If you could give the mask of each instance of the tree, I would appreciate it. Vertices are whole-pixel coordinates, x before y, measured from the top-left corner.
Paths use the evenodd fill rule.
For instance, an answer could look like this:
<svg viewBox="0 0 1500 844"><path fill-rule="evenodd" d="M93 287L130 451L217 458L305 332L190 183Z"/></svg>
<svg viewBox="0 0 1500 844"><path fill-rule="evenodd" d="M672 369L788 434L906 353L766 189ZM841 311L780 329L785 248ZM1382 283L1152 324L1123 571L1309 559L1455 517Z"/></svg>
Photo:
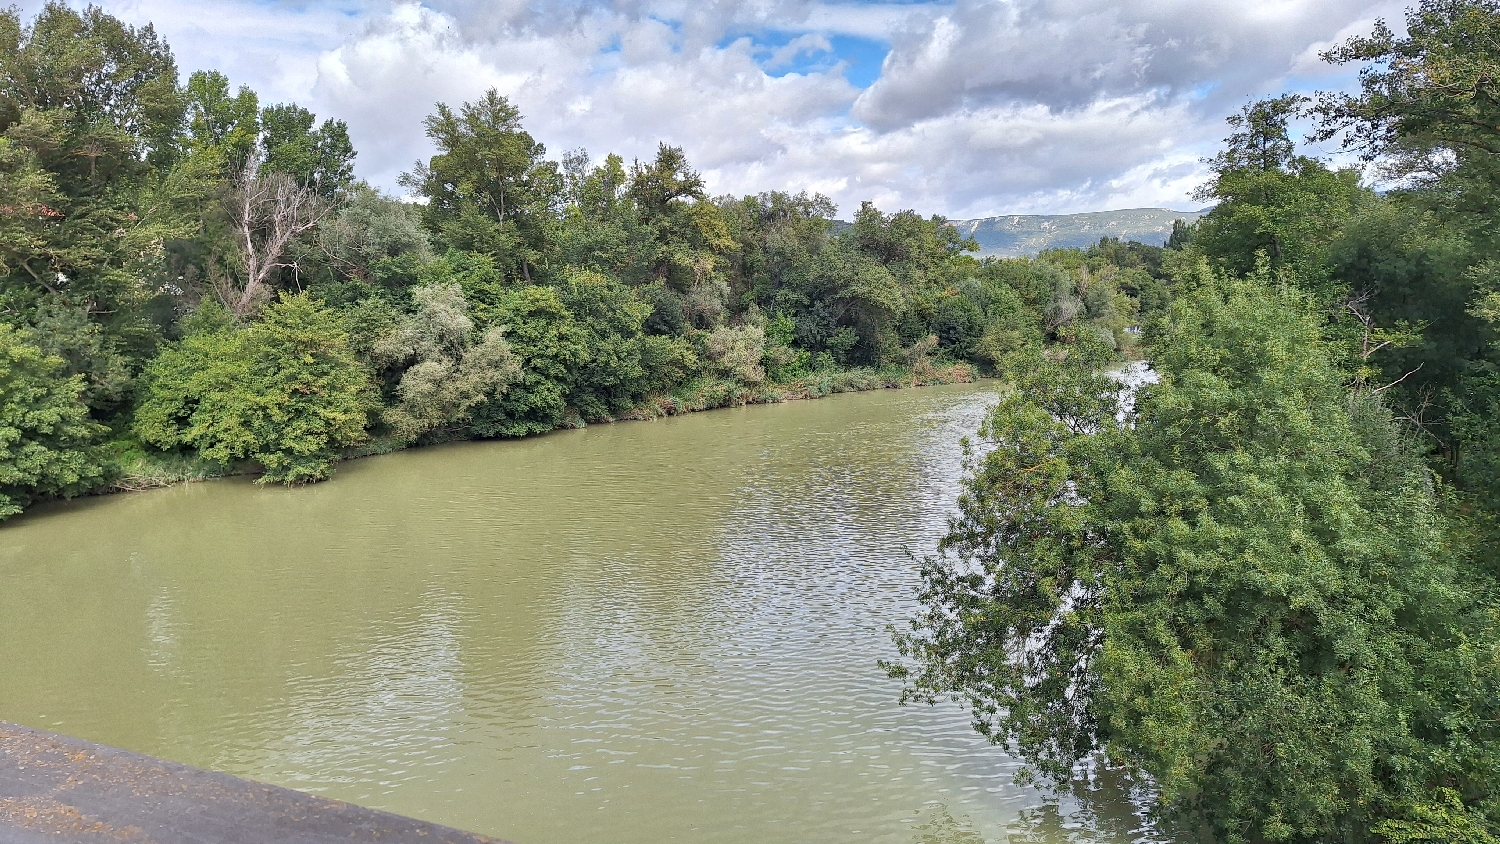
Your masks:
<svg viewBox="0 0 1500 844"><path fill-rule="evenodd" d="M287 265L283 261L294 239L313 228L330 209L311 188L298 184L291 174L264 166L257 156L251 155L240 169L228 191L226 200L243 269L243 284L237 287L228 279L220 279L217 291L221 301L240 319L253 314L272 293L271 283L276 273Z"/></svg>
<svg viewBox="0 0 1500 844"><path fill-rule="evenodd" d="M522 128L519 110L493 88L477 101L464 104L457 113L440 102L436 113L424 121L428 135L438 147L438 154L402 177L402 183L427 199L423 217L430 230L448 247L490 254L508 272L515 271L529 283L532 269L550 255L553 217L563 187L557 165L544 159L545 147Z"/></svg>
<svg viewBox="0 0 1500 844"><path fill-rule="evenodd" d="M1164 245L1165 249L1181 250L1191 242L1193 227L1182 219L1173 220L1173 227L1168 239Z"/></svg>
<svg viewBox="0 0 1500 844"><path fill-rule="evenodd" d="M1302 116L1309 101L1307 97L1290 94L1253 103L1243 108L1240 114L1230 116L1226 121L1236 129L1225 141L1225 147L1212 161L1214 171L1219 174L1244 170L1265 172L1286 171L1296 160L1296 146L1288 134L1288 125L1292 120Z"/></svg>
<svg viewBox="0 0 1500 844"><path fill-rule="evenodd" d="M1335 63L1364 62L1358 94L1330 93L1319 98L1320 140L1342 136L1344 148L1358 152L1404 185L1381 208L1360 216L1340 245L1338 256L1368 321L1380 331L1415 335L1415 341L1391 346L1377 361L1403 414L1420 422L1446 460L1441 468L1470 492L1484 487L1472 473L1460 469L1462 441L1477 432L1475 411L1488 405L1488 374L1500 363L1494 324L1480 318L1483 299L1494 286L1500 235L1493 210L1500 195L1500 45L1500 4L1489 0L1425 0L1407 11L1405 34L1399 37L1381 20L1369 36L1353 38L1323 56Z"/></svg>
<svg viewBox="0 0 1500 844"><path fill-rule="evenodd" d="M310 286L332 305L350 304L373 297L404 305L421 276L436 259L421 220L421 206L396 200L361 182L352 185L334 208L319 221L313 234L294 240L292 261L313 272Z"/></svg>
<svg viewBox="0 0 1500 844"><path fill-rule="evenodd" d="M637 264L644 281L657 281L692 298L714 300L695 310L712 312L700 327L707 327L716 322L728 291L721 274L721 256L735 245L717 205L708 202L701 175L691 169L683 149L662 143L651 162L634 161L631 168L626 194L633 204L641 226L650 237L641 242Z"/></svg>
<svg viewBox="0 0 1500 844"><path fill-rule="evenodd" d="M395 327L375 343L372 357L381 368L399 367L404 369L397 390L399 403L384 410L383 417L397 437L408 443L433 434L446 435L469 422L469 411L481 402L498 397L520 376L520 364L504 339L504 327L493 326L476 338L467 303L458 284L423 286L413 292L416 313L401 318Z"/></svg>
<svg viewBox="0 0 1500 844"><path fill-rule="evenodd" d="M1469 511L1474 515L1475 555L1491 577L1500 577L1500 366L1483 360L1470 367L1447 394L1452 404L1450 424L1455 444L1454 475ZM1472 306L1471 315L1492 325L1500 322L1500 292L1490 291Z"/></svg>
<svg viewBox="0 0 1500 844"><path fill-rule="evenodd" d="M1423 0L1406 12L1406 35L1399 38L1383 20L1377 22L1371 35L1353 38L1323 55L1332 63L1366 62L1360 72L1361 90L1359 94L1327 93L1320 97L1317 111L1322 121L1317 137L1323 141L1342 135L1344 147L1359 152L1368 160L1381 159L1393 174L1429 183L1460 173L1475 177L1461 179L1480 196L1452 195L1471 211L1482 211L1500 176L1495 159L1500 153L1500 72L1500 5L1492 0Z"/></svg>
<svg viewBox="0 0 1500 844"><path fill-rule="evenodd" d="M949 259L978 248L977 241L960 237L956 229L939 216L924 219L913 210L904 210L891 215L882 214L872 203L864 202L855 216L853 224L844 234L860 250L894 271L904 268L914 271L930 271Z"/></svg>
<svg viewBox="0 0 1500 844"><path fill-rule="evenodd" d="M841 354L833 355L841 362L881 366L896 354L900 344L896 328L909 302L899 278L877 258L859 249L847 238L839 238L834 247L823 251L817 266L811 299L823 319L815 331L804 332L817 346L827 351L831 340L840 336L849 338Z"/></svg>
<svg viewBox="0 0 1500 844"><path fill-rule="evenodd" d="M1008 359L1025 349L1042 347L1043 341L1043 329L1041 317L1011 285L992 271L1004 268L1005 264L996 262L984 267L991 272L981 279L980 289L984 304L985 327L981 336L974 344L976 357L998 368Z"/></svg>
<svg viewBox="0 0 1500 844"><path fill-rule="evenodd" d="M1329 331L1345 340L1351 359L1359 359L1360 376L1382 389L1385 400L1433 436L1446 439L1445 422L1449 409L1445 396L1472 366L1485 358L1491 327L1467 310L1475 298L1479 275L1473 263L1478 256L1463 233L1417 203L1389 200L1366 205L1348 219L1327 248L1331 276L1348 291L1333 304L1339 314Z"/></svg>
<svg viewBox="0 0 1500 844"><path fill-rule="evenodd" d="M316 116L310 111L295 104L283 104L266 107L261 113L261 144L265 167L285 173L299 186L326 200L336 199L352 185L355 153L344 122L330 119L315 128Z"/></svg>
<svg viewBox="0 0 1500 844"><path fill-rule="evenodd" d="M823 305L822 325L812 330L799 330L799 336L819 335L830 338L846 327L859 338L852 352L858 362L881 366L898 360L901 347L920 341L934 332L932 323L938 302L953 279L948 274L963 252L979 248L975 242L963 239L942 217L924 218L909 209L888 216L866 201L856 213L853 224L832 239L831 248L820 250L805 296L814 313Z"/></svg>
<svg viewBox="0 0 1500 844"><path fill-rule="evenodd" d="M933 329L942 348L959 357L968 358L976 355L976 344L983 334L987 326L983 310L974 297L962 291L939 297L932 322Z"/></svg>
<svg viewBox="0 0 1500 844"><path fill-rule="evenodd" d="M737 246L731 258L735 292L753 297L764 310L792 313L807 305L808 272L818 254L827 246L836 208L830 199L820 194L769 192L736 200L721 200L719 204Z"/></svg>
<svg viewBox="0 0 1500 844"><path fill-rule="evenodd" d="M700 174L690 168L683 149L662 143L658 148L656 158L647 164L637 161L632 165L628 190L628 194L648 221L670 215L676 209L682 207L684 199L699 202L706 200L704 184Z"/></svg>
<svg viewBox="0 0 1500 844"><path fill-rule="evenodd" d="M49 2L29 27L22 26L16 9L0 11L0 177L7 181L5 199L0 201L0 230L5 233L0 259L5 275L0 282L7 291L60 294L100 315L121 314L152 293L143 283L162 240L187 231L168 172L178 153L178 138L186 102L177 87L173 56L151 27L131 28L94 6L77 13L60 2Z"/></svg>
<svg viewBox="0 0 1500 844"><path fill-rule="evenodd" d="M246 327L229 327L190 335L152 361L143 375L145 397L137 411L133 432L144 442L165 449L192 447L205 459L223 463L253 459L266 469L261 482L303 483L325 479L342 450L365 441L369 416L379 405L369 371L350 353L349 338L338 315L305 294L286 297L265 309L264 319Z"/></svg>
<svg viewBox="0 0 1500 844"><path fill-rule="evenodd" d="M59 251L56 241L57 219L64 213L56 209L66 203L53 176L41 167L35 149L16 142L14 135L23 134L21 125L13 125L0 140L0 194L7 198L0 208L0 273L7 277L7 292L13 294L18 281L56 294L59 283L52 267ZM39 133L44 133L48 128L31 116Z"/></svg>
<svg viewBox="0 0 1500 844"><path fill-rule="evenodd" d="M186 114L188 138L187 143L191 154L207 159L203 166L216 174L238 171L254 152L260 131L258 98L255 92L242 85L234 96L229 93L229 78L216 71L197 71L190 75L186 88L187 106Z"/></svg>
<svg viewBox="0 0 1500 844"><path fill-rule="evenodd" d="M130 362L122 352L117 338L104 331L99 324L91 320L88 313L58 297L46 297L28 315L29 319L16 327L29 328L32 340L47 356L62 359L63 365L60 377L82 376L85 380L85 389L82 395L85 404L102 418L109 418L127 401L134 374Z"/></svg>
<svg viewBox="0 0 1500 844"><path fill-rule="evenodd" d="M70 496L84 492L104 481L106 473L97 443L106 428L92 421L83 399L86 388L82 375L67 376L63 359L42 353L28 333L0 322L0 520L16 514L36 498L52 495Z"/></svg>
<svg viewBox="0 0 1500 844"><path fill-rule="evenodd" d="M1215 178L1199 190L1196 198L1218 204L1193 227L1192 246L1232 273L1242 275L1254 270L1261 254L1273 268L1291 268L1301 284L1331 304L1342 292L1330 279L1324 250L1342 222L1361 204L1373 200L1373 193L1359 185L1359 172L1352 168L1335 171L1313 158L1297 155L1289 133L1289 121L1301 115L1307 98L1289 95L1249 105L1228 121L1236 130L1226 140L1226 148L1210 162Z"/></svg>
<svg viewBox="0 0 1500 844"><path fill-rule="evenodd" d="M628 178L622 157L611 153L600 166L593 166L585 151L577 150L564 156L567 186L567 200L557 233L559 257L565 265L633 279L645 274L640 264L650 256L643 254L643 246L653 234L642 225L636 206L626 194Z"/></svg>
<svg viewBox="0 0 1500 844"><path fill-rule="evenodd" d="M897 642L911 665L891 665L912 700L950 696L967 701L982 733L1023 754L1040 773L1066 781L1078 761L1095 751L1151 777L1163 807L1207 825L1217 841L1367 841L1381 819L1413 818L1447 802L1440 789L1460 781L1464 816L1495 824L1493 785L1484 778L1497 740L1485 717L1447 718L1485 699L1454 679L1467 669L1481 690L1493 688L1497 667L1493 648L1463 669L1439 657L1461 640L1493 635L1465 620L1477 597L1465 591L1446 552L1434 488L1421 462L1373 395L1348 393L1316 313L1294 288L1254 280L1217 279L1202 265L1179 266L1180 295L1152 342L1161 384L1143 389L1132 420L1122 424L1114 386L1085 360L1056 363L1033 356L980 432L988 449L972 448L959 511L937 557L924 563L923 611Z"/></svg>

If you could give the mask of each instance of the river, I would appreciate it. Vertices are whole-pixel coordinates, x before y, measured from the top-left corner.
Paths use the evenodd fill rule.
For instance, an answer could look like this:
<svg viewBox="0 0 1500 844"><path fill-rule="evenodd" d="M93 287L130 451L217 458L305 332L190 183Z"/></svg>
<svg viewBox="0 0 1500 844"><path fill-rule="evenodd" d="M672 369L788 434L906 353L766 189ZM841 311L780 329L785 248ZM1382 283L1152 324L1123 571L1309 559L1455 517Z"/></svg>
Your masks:
<svg viewBox="0 0 1500 844"><path fill-rule="evenodd" d="M345 463L331 482L291 490L232 479L44 506L0 529L0 718L525 843L584 842L1128 842L1150 837L1142 819L1107 776L1062 798L1012 784L1018 762L982 740L956 705L898 707L898 687L874 663L894 654L886 626L910 615L918 579L909 553L930 553L957 498L958 438L974 430L993 394L982 384L867 393L559 432L521 441L450 444Z"/></svg>

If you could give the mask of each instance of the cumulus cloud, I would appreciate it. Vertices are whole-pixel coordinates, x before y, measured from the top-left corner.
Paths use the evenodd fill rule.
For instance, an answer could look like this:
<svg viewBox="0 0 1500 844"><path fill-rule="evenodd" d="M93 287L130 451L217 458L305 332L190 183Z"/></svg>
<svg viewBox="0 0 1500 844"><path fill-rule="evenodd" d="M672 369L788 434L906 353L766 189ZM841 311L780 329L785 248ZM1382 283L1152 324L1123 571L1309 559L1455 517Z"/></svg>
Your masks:
<svg viewBox="0 0 1500 844"><path fill-rule="evenodd" d="M629 157L650 157L661 140L686 147L696 165L715 175L718 189L752 189L735 178L736 170L783 155L790 141L813 138L841 125L857 92L835 67L816 73L776 72L807 52L830 49L825 36L799 37L775 48L764 48L749 36L725 40L726 22L716 25L717 39L687 37L686 25L647 14L597 10L571 16L568 26L558 26L554 17L534 21L519 13L507 21L503 34L479 39L452 13L403 4L371 24L368 30L321 58L314 98L348 121L355 138L380 138L373 143L361 141L361 173L386 184L424 148L420 120L438 100L456 104L494 86L522 109L528 129L556 151L582 146L600 154L616 150Z"/></svg>
<svg viewBox="0 0 1500 844"><path fill-rule="evenodd" d="M384 10L384 3L373 6L362 0L332 0L310 4L268 0L212 0L203 3L192 0L109 0L95 4L132 25L152 24L172 47L183 76L197 69L218 69L235 82L253 87L265 102L304 100L317 78L316 57L325 50L356 34L365 16ZM44 0L25 0L19 5L26 16L40 12ZM84 2L71 2L74 7L86 6Z"/></svg>
<svg viewBox="0 0 1500 844"><path fill-rule="evenodd" d="M455 105L495 86L522 109L528 128L556 154L575 147L649 158L659 140L682 146L716 192L808 189L827 193L849 214L861 200L957 217L1147 206L1190 207L1190 191L1205 178L1201 162L1224 132L1223 118L1251 99L1291 88L1350 85L1350 73L1323 66L1316 53L1385 17L1400 22L1400 3L1387 0L961 0L949 2L841 2L834 0L343 0L295 5L274 0L120 0L105 8L135 23L153 19L175 48L185 69L217 66L273 99L295 99L350 124L361 176L387 188L429 148L420 123L438 100ZM853 72L880 63L877 77Z"/></svg>
<svg viewBox="0 0 1500 844"><path fill-rule="evenodd" d="M1092 0L1021 0L978 2L959 2L948 12L897 34L880 79L859 97L854 114L872 126L889 129L961 108L1011 102L1039 103L1058 111L1084 107L1101 99L1156 91L1172 99L1201 99L1204 86L1213 86L1208 101L1220 107L1285 75L1306 53L1308 47L1362 19L1362 28L1368 28L1369 0L1320 0L1316 2L1219 0L1140 0L1128 4Z"/></svg>

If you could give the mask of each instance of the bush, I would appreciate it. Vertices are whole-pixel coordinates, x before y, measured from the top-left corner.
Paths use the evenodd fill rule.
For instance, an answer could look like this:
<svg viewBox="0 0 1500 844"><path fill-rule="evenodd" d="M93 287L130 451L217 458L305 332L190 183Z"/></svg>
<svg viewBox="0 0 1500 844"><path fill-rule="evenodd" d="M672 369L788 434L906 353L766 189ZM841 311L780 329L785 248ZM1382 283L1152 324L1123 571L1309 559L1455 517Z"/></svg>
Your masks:
<svg viewBox="0 0 1500 844"><path fill-rule="evenodd" d="M580 337L587 351L586 358L576 371L568 401L585 419L603 419L632 408L644 395L647 374L643 366L643 323L651 312L651 306L638 299L630 288L608 277L594 271L572 271L561 291L564 303L578 324Z"/></svg>
<svg viewBox="0 0 1500 844"><path fill-rule="evenodd" d="M230 328L191 335L153 361L145 373L145 398L137 413L135 431L142 441L166 450L188 446L197 449L203 458L218 462L252 459L266 468L262 481L301 483L324 479L341 450L365 441L369 414L379 406L370 373L352 354L347 333L338 314L304 294L290 297L267 309L263 321L243 328Z"/></svg>
<svg viewBox="0 0 1500 844"><path fill-rule="evenodd" d="M976 343L986 329L985 315L969 296L959 294L942 297L938 302L935 311L932 328L942 347L958 358L974 357Z"/></svg>
<svg viewBox="0 0 1500 844"><path fill-rule="evenodd" d="M683 337L644 336L642 340L641 360L644 373L643 384L645 393L664 392L686 382L701 370L700 361L691 343Z"/></svg>
<svg viewBox="0 0 1500 844"><path fill-rule="evenodd" d="M766 352L766 335L762 328L747 325L733 328L727 327L716 328L705 336L703 347L703 356L712 371L722 376L750 386L759 384L766 379L766 371L761 364Z"/></svg>
<svg viewBox="0 0 1500 844"><path fill-rule="evenodd" d="M64 376L65 363L61 358L45 355L32 341L28 333L0 323L0 519L19 513L24 506L39 496L52 495L72 496L100 483L104 478L101 456L95 444L105 428L91 420L84 399L87 388L82 375Z"/></svg>
<svg viewBox="0 0 1500 844"><path fill-rule="evenodd" d="M494 311L494 324L505 326L507 341L522 365L521 377L502 395L477 405L472 412L471 427L477 435L484 437L518 437L553 430L561 424L566 415L568 394L577 371L588 356L587 339L554 288L527 286L504 293Z"/></svg>
<svg viewBox="0 0 1500 844"><path fill-rule="evenodd" d="M410 442L470 421L469 411L482 401L501 395L520 375L520 365L504 338L504 329L495 325L476 338L472 320L468 316L468 305L458 284L440 284L417 288L412 295L418 312L402 318L374 344L373 355L379 365L405 367L397 388L400 403L383 411L383 419L401 441Z"/></svg>

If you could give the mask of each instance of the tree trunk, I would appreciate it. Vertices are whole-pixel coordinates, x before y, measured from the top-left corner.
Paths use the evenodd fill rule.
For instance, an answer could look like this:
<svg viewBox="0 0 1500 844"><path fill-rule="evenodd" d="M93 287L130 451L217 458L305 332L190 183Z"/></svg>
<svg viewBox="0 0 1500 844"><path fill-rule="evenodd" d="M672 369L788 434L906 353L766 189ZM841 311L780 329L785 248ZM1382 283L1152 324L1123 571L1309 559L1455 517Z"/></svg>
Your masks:
<svg viewBox="0 0 1500 844"><path fill-rule="evenodd" d="M272 170L264 170L258 156L250 156L236 178L228 200L242 255L245 282L242 290L220 289L220 297L237 318L243 319L253 313L269 293L272 274L283 265L281 260L294 239L317 224L328 208L311 190L298 184L287 174Z"/></svg>

